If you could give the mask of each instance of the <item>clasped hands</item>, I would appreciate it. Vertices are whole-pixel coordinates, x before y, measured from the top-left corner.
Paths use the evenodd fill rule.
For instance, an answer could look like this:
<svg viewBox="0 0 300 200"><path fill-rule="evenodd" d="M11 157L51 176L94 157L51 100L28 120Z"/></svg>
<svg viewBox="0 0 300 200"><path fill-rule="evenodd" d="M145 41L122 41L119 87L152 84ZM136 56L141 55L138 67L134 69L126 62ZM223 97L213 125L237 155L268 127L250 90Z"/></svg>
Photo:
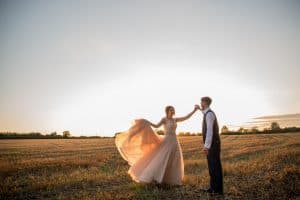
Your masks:
<svg viewBox="0 0 300 200"><path fill-rule="evenodd" d="M195 104L194 109L195 110L202 110L199 105Z"/></svg>

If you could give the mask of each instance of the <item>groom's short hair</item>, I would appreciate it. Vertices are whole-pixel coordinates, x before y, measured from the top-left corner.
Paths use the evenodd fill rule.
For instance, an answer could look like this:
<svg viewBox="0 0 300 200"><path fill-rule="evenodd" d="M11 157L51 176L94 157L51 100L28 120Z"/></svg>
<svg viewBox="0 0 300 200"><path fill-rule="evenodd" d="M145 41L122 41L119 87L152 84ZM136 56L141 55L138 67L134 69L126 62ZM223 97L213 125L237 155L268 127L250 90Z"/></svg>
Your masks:
<svg viewBox="0 0 300 200"><path fill-rule="evenodd" d="M210 97L206 96L204 97L202 97L201 100L202 101L206 102L208 105L209 107L211 105L212 101L212 99Z"/></svg>

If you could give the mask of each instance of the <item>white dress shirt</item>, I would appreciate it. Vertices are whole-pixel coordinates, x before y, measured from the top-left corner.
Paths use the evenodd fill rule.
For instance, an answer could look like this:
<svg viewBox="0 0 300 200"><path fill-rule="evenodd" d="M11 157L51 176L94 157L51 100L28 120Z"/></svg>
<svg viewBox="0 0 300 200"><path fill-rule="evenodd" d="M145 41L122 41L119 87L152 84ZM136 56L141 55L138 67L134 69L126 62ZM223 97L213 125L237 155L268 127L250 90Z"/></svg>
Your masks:
<svg viewBox="0 0 300 200"><path fill-rule="evenodd" d="M213 133L213 124L215 119L215 115L211 112L207 113L207 112L210 108L209 107L202 111L204 115L205 113L206 115L206 120L207 128L206 137L205 141L204 148L210 149L212 141Z"/></svg>

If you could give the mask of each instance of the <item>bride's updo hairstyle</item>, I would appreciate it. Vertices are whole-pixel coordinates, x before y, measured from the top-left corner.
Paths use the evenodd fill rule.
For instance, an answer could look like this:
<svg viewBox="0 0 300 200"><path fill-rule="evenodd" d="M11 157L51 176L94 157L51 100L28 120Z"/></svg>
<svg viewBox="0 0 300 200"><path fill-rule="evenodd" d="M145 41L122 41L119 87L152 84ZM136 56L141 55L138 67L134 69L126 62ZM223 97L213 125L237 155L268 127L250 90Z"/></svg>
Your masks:
<svg viewBox="0 0 300 200"><path fill-rule="evenodd" d="M166 106L165 109L166 116L168 116L168 114L171 109L175 110L173 106L169 105L170 106Z"/></svg>

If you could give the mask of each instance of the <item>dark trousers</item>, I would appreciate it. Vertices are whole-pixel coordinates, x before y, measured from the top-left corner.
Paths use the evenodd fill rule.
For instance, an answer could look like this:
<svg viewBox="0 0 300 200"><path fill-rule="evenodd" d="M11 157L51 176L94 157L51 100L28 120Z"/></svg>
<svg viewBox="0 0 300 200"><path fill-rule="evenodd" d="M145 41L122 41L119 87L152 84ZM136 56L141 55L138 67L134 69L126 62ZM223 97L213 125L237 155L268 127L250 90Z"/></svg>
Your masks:
<svg viewBox="0 0 300 200"><path fill-rule="evenodd" d="M221 162L220 157L220 150L218 149L210 149L207 158L209 171L210 179L210 187L214 192L223 193L223 175Z"/></svg>

